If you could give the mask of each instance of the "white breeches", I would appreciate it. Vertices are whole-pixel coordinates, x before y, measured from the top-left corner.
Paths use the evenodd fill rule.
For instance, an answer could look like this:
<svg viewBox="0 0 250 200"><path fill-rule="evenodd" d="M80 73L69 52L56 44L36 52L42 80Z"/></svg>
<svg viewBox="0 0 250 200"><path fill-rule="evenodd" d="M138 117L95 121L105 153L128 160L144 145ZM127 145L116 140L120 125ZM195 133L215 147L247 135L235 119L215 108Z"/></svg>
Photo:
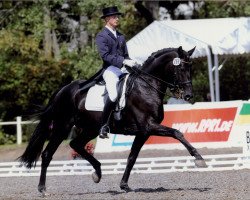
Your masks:
<svg viewBox="0 0 250 200"><path fill-rule="evenodd" d="M106 83L106 87L109 97L112 102L115 102L117 98L118 94L117 93L117 84L119 80L119 76L124 73L118 68L113 66L109 66L104 72L103 75L103 79L104 79Z"/></svg>

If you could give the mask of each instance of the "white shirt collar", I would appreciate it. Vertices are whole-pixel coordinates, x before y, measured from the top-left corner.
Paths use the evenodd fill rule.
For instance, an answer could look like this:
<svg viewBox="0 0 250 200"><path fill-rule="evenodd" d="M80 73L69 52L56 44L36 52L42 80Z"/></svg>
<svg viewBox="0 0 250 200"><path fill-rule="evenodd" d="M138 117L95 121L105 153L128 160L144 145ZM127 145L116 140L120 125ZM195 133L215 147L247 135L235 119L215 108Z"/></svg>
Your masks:
<svg viewBox="0 0 250 200"><path fill-rule="evenodd" d="M108 26L106 25L105 27L109 30L110 30L113 35L117 38L117 35L116 30L114 30Z"/></svg>

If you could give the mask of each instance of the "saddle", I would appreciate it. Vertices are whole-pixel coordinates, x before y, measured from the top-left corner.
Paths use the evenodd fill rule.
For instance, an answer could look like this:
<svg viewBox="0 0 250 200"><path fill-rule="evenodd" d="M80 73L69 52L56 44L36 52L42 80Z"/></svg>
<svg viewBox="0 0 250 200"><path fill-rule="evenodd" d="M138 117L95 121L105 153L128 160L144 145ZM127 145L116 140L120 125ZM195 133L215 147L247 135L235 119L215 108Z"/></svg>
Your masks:
<svg viewBox="0 0 250 200"><path fill-rule="evenodd" d="M88 89L89 91L89 88L93 86L97 83L102 81L103 80L102 75L104 71L104 68L101 69L89 79L80 84L79 85L79 92L80 94L84 94Z"/></svg>
<svg viewBox="0 0 250 200"><path fill-rule="evenodd" d="M90 87L90 89L89 89L86 97L85 106L86 110L93 111L103 111L106 99L107 99L108 95L105 85L105 81L102 79L95 83L95 85ZM118 95L116 108L115 110L114 117L118 120L119 120L121 115L120 114L121 110L125 107L126 103L126 87L129 74L122 74L119 78L119 80L117 88Z"/></svg>

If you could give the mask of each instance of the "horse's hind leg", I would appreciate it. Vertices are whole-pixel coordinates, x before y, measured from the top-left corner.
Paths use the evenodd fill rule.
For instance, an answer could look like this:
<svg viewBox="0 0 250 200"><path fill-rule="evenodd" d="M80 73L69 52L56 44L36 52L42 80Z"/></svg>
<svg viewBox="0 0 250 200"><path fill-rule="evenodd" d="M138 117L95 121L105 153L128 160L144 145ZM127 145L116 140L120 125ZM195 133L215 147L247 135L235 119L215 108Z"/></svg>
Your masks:
<svg viewBox="0 0 250 200"><path fill-rule="evenodd" d="M150 126L150 130L147 132L152 133L154 133L154 135L161 136L173 137L174 138L180 141L186 148L189 151L190 155L195 157L195 163L197 167L207 167L207 166L204 160L197 150L197 149L192 146L184 137L183 135L179 130L163 126L164 125L155 124L157 125Z"/></svg>
<svg viewBox="0 0 250 200"><path fill-rule="evenodd" d="M149 137L142 134L141 135L137 135L135 138L131 148L131 151L127 160L127 165L123 176L121 181L120 186L121 189L126 191L127 192L131 191L131 190L128 185L128 180L132 169L135 163L139 153L142 147L148 138Z"/></svg>
<svg viewBox="0 0 250 200"><path fill-rule="evenodd" d="M45 195L46 189L46 177L47 169L54 154L59 146L62 142L67 136L70 130L70 127L66 128L62 126L60 128L56 127L55 128L53 131L53 135L51 137L49 142L46 147L42 153L41 158L42 156L41 171L40 178L38 186L38 191L42 193L42 195Z"/></svg>
<svg viewBox="0 0 250 200"><path fill-rule="evenodd" d="M70 143L71 148L74 149L74 150L91 164L95 170L92 175L93 180L95 183L99 183L101 179L102 175L101 168L101 163L85 150L85 145L91 140L95 138L93 137L87 137L83 134L82 133L78 135L77 136L77 137L73 139Z"/></svg>

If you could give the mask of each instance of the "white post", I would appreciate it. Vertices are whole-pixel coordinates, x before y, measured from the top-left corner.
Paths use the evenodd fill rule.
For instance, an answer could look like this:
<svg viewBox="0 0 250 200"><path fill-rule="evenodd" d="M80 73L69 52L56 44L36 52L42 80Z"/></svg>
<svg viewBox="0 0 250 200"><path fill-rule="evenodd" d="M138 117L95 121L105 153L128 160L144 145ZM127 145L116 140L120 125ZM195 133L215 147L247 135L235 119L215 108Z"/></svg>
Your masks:
<svg viewBox="0 0 250 200"><path fill-rule="evenodd" d="M17 122L17 143L19 146L22 142L22 130L21 121L21 117L19 116L16 118Z"/></svg>
<svg viewBox="0 0 250 200"><path fill-rule="evenodd" d="M215 100L214 88L214 84L212 68L212 56L210 51L209 48L206 48L207 55L208 69L209 81L210 89L211 101L214 102Z"/></svg>
<svg viewBox="0 0 250 200"><path fill-rule="evenodd" d="M214 58L215 74L215 97L217 102L221 101L220 100L220 87L219 78L219 74L218 65L219 67L218 60L218 55L216 54L214 54Z"/></svg>

